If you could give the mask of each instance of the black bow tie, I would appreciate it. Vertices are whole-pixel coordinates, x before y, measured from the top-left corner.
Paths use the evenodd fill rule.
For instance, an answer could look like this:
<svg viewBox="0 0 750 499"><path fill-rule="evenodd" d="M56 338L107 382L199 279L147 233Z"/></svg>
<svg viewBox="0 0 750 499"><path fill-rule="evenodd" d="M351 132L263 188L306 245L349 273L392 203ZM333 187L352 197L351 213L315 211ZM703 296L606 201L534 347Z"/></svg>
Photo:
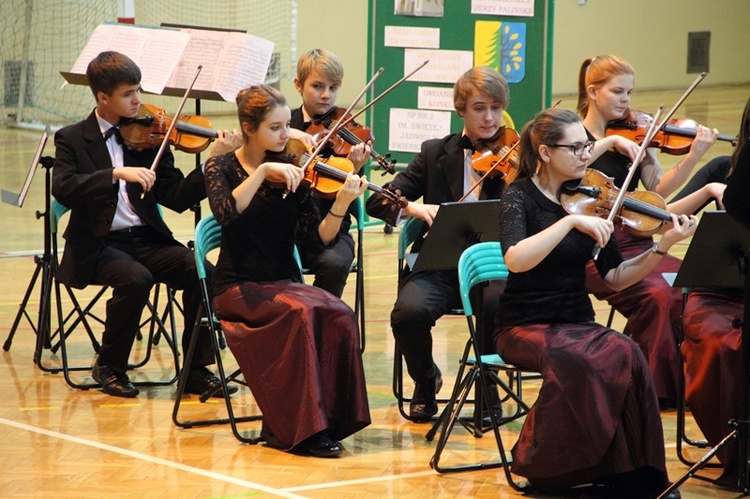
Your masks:
<svg viewBox="0 0 750 499"><path fill-rule="evenodd" d="M120 131L118 127L114 126L112 127L111 127L105 132L104 137L105 143L113 134L118 144L122 144L122 139Z"/></svg>
<svg viewBox="0 0 750 499"><path fill-rule="evenodd" d="M463 149L468 149L472 151L472 153L475 149L474 145L467 135L463 135L459 142L458 141L458 146Z"/></svg>

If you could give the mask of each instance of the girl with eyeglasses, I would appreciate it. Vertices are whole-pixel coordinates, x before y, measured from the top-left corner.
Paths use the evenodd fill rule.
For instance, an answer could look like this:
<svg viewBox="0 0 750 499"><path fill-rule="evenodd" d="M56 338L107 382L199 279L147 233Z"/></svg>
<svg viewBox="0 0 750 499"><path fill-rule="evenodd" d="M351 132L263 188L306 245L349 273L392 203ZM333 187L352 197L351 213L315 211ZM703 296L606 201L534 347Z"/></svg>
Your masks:
<svg viewBox="0 0 750 499"><path fill-rule="evenodd" d="M573 111L549 108L524 127L519 143L519 177L508 188L501 202L500 241L510 273L496 318L495 348L506 361L542 373L543 383L536 402L525 421L513 453L512 472L527 478L539 492L555 493L574 486L590 484L601 497L655 497L668 486L662 428L658 402L647 364L639 346L626 336L595 322L595 314L586 288L585 269L596 245L602 249L594 265L605 284L621 291L649 274L663 257L649 249L625 261L613 236L614 226L610 221L589 215L566 215L559 201L564 182L580 180L584 174L592 147L580 118ZM671 228L665 232L660 245L663 251L694 233L696 219L672 216Z"/></svg>
<svg viewBox="0 0 750 499"><path fill-rule="evenodd" d="M587 285L596 298L612 306L628 320L623 332L638 343L646 356L662 408L674 407L677 399L678 345L682 307L681 291L671 286L663 277L663 273L677 273L681 260L666 254L648 276L632 287L619 292L610 289L596 271L592 262L587 268ZM630 98L634 87L634 70L630 64L619 56L601 55L583 62L579 75L578 111L583 120L588 139L597 141L587 166L614 178L615 185L621 188L639 146L628 139L617 135L605 136L608 123L623 118L629 111ZM699 126L691 150L679 163L664 174L653 149L648 149L631 182L626 188L632 192L642 183L646 190L653 191L664 197L668 196L684 183L700 159L716 140L719 131ZM618 224L614 233L624 257L630 258L650 248L657 253L667 251L662 242L657 243L650 237L638 237L625 232ZM708 198L707 190L702 190L666 208L673 213L691 213Z"/></svg>

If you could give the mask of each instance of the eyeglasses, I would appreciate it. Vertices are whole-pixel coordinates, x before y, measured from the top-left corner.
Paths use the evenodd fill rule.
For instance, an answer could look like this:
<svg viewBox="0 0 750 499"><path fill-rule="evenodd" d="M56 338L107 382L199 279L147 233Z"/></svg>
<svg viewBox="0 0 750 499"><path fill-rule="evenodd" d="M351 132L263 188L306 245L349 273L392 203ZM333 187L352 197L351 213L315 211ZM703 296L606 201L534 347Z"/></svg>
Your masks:
<svg viewBox="0 0 750 499"><path fill-rule="evenodd" d="M548 147L558 148L561 147L571 148L572 151L575 156L582 156L584 149L587 153L591 152L595 144L593 141L588 141L584 143L564 144L548 144Z"/></svg>

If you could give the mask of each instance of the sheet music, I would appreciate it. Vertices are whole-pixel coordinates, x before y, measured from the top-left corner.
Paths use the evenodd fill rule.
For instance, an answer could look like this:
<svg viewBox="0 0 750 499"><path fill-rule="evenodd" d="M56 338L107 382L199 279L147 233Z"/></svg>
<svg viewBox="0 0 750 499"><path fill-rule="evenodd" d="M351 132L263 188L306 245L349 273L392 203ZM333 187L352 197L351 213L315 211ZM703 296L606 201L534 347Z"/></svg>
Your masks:
<svg viewBox="0 0 750 499"><path fill-rule="evenodd" d="M148 28L124 24L102 24L97 27L73 66L71 73L84 74L90 61L103 51L116 51L124 54L131 58L140 67L142 74L141 86L145 91L157 94L161 94L188 44L190 35L179 30L159 28Z"/></svg>
<svg viewBox="0 0 750 499"><path fill-rule="evenodd" d="M193 88L197 91L205 91L219 96L226 101L233 102L238 91L250 85L264 82L275 44L262 38L244 33L186 28L180 29L104 23L96 28L70 73L62 73L67 81L78 84L86 84L83 76L90 61L102 51L113 50L127 55L138 64L142 72L142 88L149 93L162 94L167 86L171 89L187 89L194 78L199 65L204 66Z"/></svg>
<svg viewBox="0 0 750 499"><path fill-rule="evenodd" d="M183 29L190 34L191 38L175 73L167 86L178 88L186 88L193 79L197 65L202 64L203 68L194 88L198 90L216 91L226 101L233 102L238 91L252 84L258 84L264 81L273 51L274 44L267 40L248 34L233 32L221 32L197 29Z"/></svg>

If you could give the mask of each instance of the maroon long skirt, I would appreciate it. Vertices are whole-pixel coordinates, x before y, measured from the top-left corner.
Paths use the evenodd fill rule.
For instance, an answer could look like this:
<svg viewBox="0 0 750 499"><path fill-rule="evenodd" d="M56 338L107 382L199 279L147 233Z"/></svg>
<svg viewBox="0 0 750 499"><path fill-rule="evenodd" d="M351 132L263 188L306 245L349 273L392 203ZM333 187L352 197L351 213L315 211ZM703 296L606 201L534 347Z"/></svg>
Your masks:
<svg viewBox="0 0 750 499"><path fill-rule="evenodd" d="M741 383L741 328L733 327L732 321L743 317L743 303L742 299L714 293L693 291L689 296L685 307L684 324L685 339L681 347L684 360L686 399L693 416L710 445L715 446L731 431L727 421L740 417ZM738 474L738 448L735 440L724 447L717 456L724 466L723 480L736 485Z"/></svg>
<svg viewBox="0 0 750 499"><path fill-rule="evenodd" d="M628 473L647 467L653 468L659 482L667 485L663 432L658 403L646 362L638 346L629 337L590 321L589 323L529 325L501 328L498 332L496 347L503 358L510 362L540 372L544 380L536 402L527 416L513 451L512 472L527 478L537 487L560 489L601 480L612 475Z"/></svg>
<svg viewBox="0 0 750 499"><path fill-rule="evenodd" d="M247 282L224 292L214 298L215 314L220 320L229 347L236 359L263 415L262 435L270 446L288 450L315 434L326 429L338 441L371 424L356 320L353 311L344 302L319 288L289 281L267 283Z"/></svg>
<svg viewBox="0 0 750 499"><path fill-rule="evenodd" d="M606 301L628 319L623 333L632 338L641 348L647 360L656 390L657 396L665 402L674 403L677 399L677 378L679 366L677 347L680 341L680 324L682 309L681 289L672 287L663 277L663 273L677 273L682 260L668 255L661 258L656 267L641 281L621 291L617 292L608 287L598 273L592 260L587 267L587 286L597 299ZM625 260L642 254L654 244L650 238L637 238L627 233L618 226L614 232Z"/></svg>

